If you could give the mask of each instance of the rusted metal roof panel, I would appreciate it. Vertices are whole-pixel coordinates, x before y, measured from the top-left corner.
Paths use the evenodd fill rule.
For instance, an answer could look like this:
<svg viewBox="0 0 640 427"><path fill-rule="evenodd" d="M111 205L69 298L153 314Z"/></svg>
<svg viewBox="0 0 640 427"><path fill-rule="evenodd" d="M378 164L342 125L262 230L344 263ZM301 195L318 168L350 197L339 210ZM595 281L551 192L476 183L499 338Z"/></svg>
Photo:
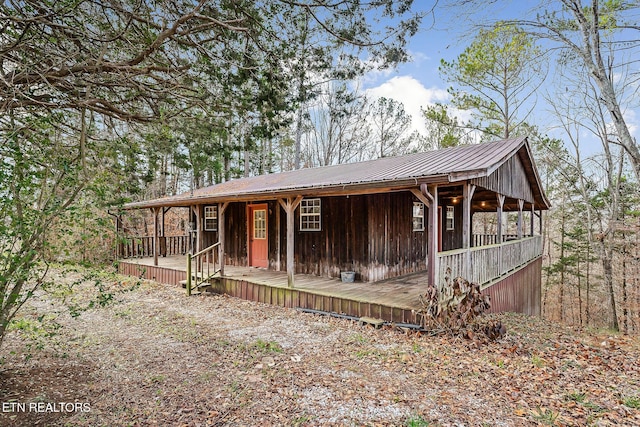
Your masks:
<svg viewBox="0 0 640 427"><path fill-rule="evenodd" d="M249 195L274 195L303 189L309 196L320 189L343 188L349 187L355 191L378 184L406 182L413 181L417 183L436 179L444 183L485 176L526 145L526 138L521 137L482 144L462 146L362 162L305 169L237 179L174 196L142 202L127 204L126 208L133 208L176 205L195 200L221 200Z"/></svg>

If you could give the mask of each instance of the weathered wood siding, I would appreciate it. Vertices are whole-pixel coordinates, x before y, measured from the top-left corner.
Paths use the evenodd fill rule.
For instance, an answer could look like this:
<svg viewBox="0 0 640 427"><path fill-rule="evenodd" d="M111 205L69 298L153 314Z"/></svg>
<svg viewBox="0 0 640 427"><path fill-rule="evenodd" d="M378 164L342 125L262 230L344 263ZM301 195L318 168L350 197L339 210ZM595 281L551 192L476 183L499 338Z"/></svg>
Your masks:
<svg viewBox="0 0 640 427"><path fill-rule="evenodd" d="M530 263L502 280L486 288L482 292L491 296L491 312L518 312L536 316L539 316L541 312L541 279L542 259L541 257L534 260Z"/></svg>
<svg viewBox="0 0 640 427"><path fill-rule="evenodd" d="M304 308L345 314L357 317L372 317L381 319L391 322L416 324L421 321L414 310L377 303L361 301L354 298L316 294L311 290L304 290L270 286L263 284L257 284L247 280L241 280L229 278L213 280L212 287L214 292L221 293L247 300L254 301L291 308Z"/></svg>
<svg viewBox="0 0 640 427"><path fill-rule="evenodd" d="M532 189L524 167L518 155L510 158L501 166L489 176L471 180L471 183L514 199L522 199L531 204L534 200Z"/></svg>
<svg viewBox="0 0 640 427"><path fill-rule="evenodd" d="M356 272L356 280L367 281L379 280L426 269L426 232L412 232L412 211L414 196L409 193L391 193L364 196L334 197L321 198L321 209L322 227L321 231L300 231L299 208L295 214L295 256L297 273L323 275L331 277L338 277L341 271L352 270ZM286 228L283 224L281 228L281 263L282 269L286 268ZM284 225L284 212L281 221Z"/></svg>
<svg viewBox="0 0 640 427"><path fill-rule="evenodd" d="M442 208L440 221L442 241L442 251L447 251L462 248L463 244L462 239L463 206L461 200L461 195L455 204L449 199L443 199L439 200L439 204ZM454 230L447 230L446 211L448 206L454 206Z"/></svg>
<svg viewBox="0 0 640 427"><path fill-rule="evenodd" d="M179 285L179 282L186 279L186 271L183 271L165 267L141 265L134 262L120 261L118 263L118 273L120 274L152 280L162 283L172 285ZM185 266L186 264L186 257L185 259Z"/></svg>
<svg viewBox="0 0 640 427"><path fill-rule="evenodd" d="M386 194L360 195L321 198L321 231L300 231L299 207L295 212L295 251L296 273L338 277L341 271L352 270L356 272L356 280L374 281L419 271L426 270L426 231L412 231L412 212L414 196L408 192ZM247 265L247 231L246 202L231 203L227 208L225 218L225 245L226 263L232 265ZM268 201L269 269L276 270L278 263L278 243L279 249L280 270L286 270L286 213L280 210L280 226L278 231L277 210L282 208L275 201ZM218 232L203 232L203 248L216 243L218 239ZM460 238L447 236L448 241L461 240L461 211L456 220L456 231L450 234L460 234Z"/></svg>
<svg viewBox="0 0 640 427"><path fill-rule="evenodd" d="M367 196L368 216L368 228L366 236L368 243L367 248L369 264L367 275L361 278L365 281L376 281L426 269L426 242L427 236L426 227L427 213L425 208L425 231L412 231L412 216L413 202L418 200L410 193L389 193Z"/></svg>
<svg viewBox="0 0 640 427"><path fill-rule="evenodd" d="M234 265L243 266L247 265L247 234L246 203L241 202L230 203L225 212L225 262L229 265ZM203 231L203 248L215 244L219 238L219 233L216 231ZM274 222L269 216L269 226ZM269 211L272 212L272 204L269 204Z"/></svg>

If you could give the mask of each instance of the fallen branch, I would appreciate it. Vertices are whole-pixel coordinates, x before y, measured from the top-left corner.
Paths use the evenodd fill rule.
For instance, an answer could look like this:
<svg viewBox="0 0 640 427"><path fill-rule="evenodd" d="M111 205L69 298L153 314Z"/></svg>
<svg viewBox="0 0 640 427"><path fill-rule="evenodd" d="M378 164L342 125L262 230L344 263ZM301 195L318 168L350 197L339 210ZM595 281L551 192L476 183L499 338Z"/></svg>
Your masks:
<svg viewBox="0 0 640 427"><path fill-rule="evenodd" d="M494 341L505 335L506 329L499 321L483 325L478 322L478 318L490 308L490 296L481 294L480 287L477 283L472 283L460 276L450 280L450 270L448 270L444 285L439 289L433 286L429 286L426 293L419 296L422 309L418 312L422 316L421 327L430 332L441 331L450 335L459 336L469 339L477 339L479 334L483 334L486 340Z"/></svg>

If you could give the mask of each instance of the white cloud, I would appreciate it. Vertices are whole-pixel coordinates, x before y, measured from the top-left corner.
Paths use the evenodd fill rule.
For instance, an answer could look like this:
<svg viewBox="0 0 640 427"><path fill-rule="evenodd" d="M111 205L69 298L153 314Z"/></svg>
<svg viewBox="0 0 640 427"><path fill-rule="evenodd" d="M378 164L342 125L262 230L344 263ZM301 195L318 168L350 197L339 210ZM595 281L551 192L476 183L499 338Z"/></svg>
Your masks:
<svg viewBox="0 0 640 427"><path fill-rule="evenodd" d="M413 129L418 130L421 134L425 134L426 130L423 118L421 112L422 109L437 102L445 102L449 100L449 95L446 90L437 87L427 88L419 81L413 77L409 76L396 76L377 86L366 90L367 95L375 99L382 97L393 99L404 104L405 111L412 116L412 125Z"/></svg>
<svg viewBox="0 0 640 427"><path fill-rule="evenodd" d="M639 129L638 122L638 118L635 110L628 110L623 113L623 115L624 119L627 124L628 127L631 134L637 137L638 127Z"/></svg>

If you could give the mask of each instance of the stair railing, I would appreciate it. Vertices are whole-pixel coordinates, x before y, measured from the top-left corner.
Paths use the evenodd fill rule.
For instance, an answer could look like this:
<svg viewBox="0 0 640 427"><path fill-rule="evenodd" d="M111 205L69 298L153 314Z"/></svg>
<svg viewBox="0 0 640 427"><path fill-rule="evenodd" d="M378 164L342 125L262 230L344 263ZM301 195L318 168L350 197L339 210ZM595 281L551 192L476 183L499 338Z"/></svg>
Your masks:
<svg viewBox="0 0 640 427"><path fill-rule="evenodd" d="M220 241L214 244L194 254L187 254L187 281L186 285L187 295L190 296L193 289L197 289L201 285L221 271L221 262L219 254ZM195 260L195 269L194 271L193 264Z"/></svg>

